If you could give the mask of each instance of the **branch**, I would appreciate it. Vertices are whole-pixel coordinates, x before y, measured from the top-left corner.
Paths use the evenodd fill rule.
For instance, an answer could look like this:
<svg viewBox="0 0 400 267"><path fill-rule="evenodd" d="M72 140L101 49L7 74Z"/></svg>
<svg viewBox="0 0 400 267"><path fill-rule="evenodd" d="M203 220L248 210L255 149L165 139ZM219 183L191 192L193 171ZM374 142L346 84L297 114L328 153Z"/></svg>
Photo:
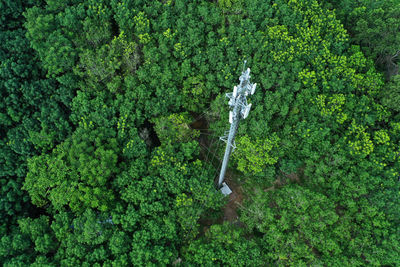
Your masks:
<svg viewBox="0 0 400 267"><path fill-rule="evenodd" d="M398 56L400 52L400 50L399 50L395 53L396 54L392 56L391 59L392 60Z"/></svg>

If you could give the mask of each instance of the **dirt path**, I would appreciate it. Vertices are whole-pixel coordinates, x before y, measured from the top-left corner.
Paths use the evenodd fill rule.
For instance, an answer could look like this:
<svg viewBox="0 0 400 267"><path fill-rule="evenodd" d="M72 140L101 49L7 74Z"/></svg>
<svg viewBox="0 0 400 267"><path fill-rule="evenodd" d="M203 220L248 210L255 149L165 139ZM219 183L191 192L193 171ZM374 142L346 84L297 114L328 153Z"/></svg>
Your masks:
<svg viewBox="0 0 400 267"><path fill-rule="evenodd" d="M235 181L234 182L233 176L234 174L228 170L227 170L225 178L226 183L232 191L232 193L227 197L229 197L228 202L223 209L223 221L228 221L233 223L238 222L239 222L239 219L237 211L238 208L242 203L244 199L244 196L242 187Z"/></svg>

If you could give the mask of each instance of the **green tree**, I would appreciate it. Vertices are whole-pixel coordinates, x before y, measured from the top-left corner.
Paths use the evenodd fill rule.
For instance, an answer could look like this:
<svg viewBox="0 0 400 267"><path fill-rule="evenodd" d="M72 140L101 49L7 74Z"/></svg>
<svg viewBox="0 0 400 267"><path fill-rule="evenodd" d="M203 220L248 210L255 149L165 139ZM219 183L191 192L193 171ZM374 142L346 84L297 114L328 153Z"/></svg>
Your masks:
<svg viewBox="0 0 400 267"><path fill-rule="evenodd" d="M188 113L175 113L168 116L153 119L155 126L155 130L159 139L160 139L161 143L173 141L174 142L188 142L197 138L200 134L198 130L195 130L190 127L190 123L192 122L191 117Z"/></svg>
<svg viewBox="0 0 400 267"><path fill-rule="evenodd" d="M386 85L383 89L381 93L381 100L383 105L390 110L394 111L394 113L398 115L400 111L400 85L399 87L400 81L400 75L397 75L392 77L392 78Z"/></svg>
<svg viewBox="0 0 400 267"><path fill-rule="evenodd" d="M36 251L43 254L47 254L56 251L57 247L57 243L54 235L49 227L49 217L45 216L42 216L33 220L30 218L26 218L19 220L19 226L23 234L29 235L30 238L34 243L35 252Z"/></svg>
<svg viewBox="0 0 400 267"><path fill-rule="evenodd" d="M69 205L72 210L78 212L88 207L96 208L103 211L108 210L114 198L114 193L107 187L112 177L119 172L117 164L117 142L112 131L108 131L103 128L94 129L94 127L89 121L88 125L83 121L83 127L77 129L71 137L61 144L49 155L41 155L28 160L28 172L23 189L28 191L32 199L32 203L38 206L44 206L50 202L56 210L61 210L65 205Z"/></svg>
<svg viewBox="0 0 400 267"><path fill-rule="evenodd" d="M36 213L35 208L29 204L29 197L21 188L26 172L26 159L31 156L46 152L65 139L71 133L71 126L68 119L69 113L69 103L72 98L72 93L59 85L55 80L45 78L45 73L34 51L30 47L30 42L25 38L26 31L23 27L24 19L22 14L26 8L32 7L34 3L30 1L21 2L3 1L0 6L1 11L0 20L2 21L0 39L0 85L2 89L0 93L0 144L0 179L2 200L0 206L0 223L5 226L0 230L2 236L13 232L12 228L21 214L25 216L29 212Z"/></svg>
<svg viewBox="0 0 400 267"><path fill-rule="evenodd" d="M394 0L384 1L378 1L364 0L360 1L344 0L342 1L325 1L332 7L336 9L337 16L343 23L346 28L350 33L351 41L356 44L360 45L366 56L376 62L379 67L386 72L388 78L397 74L399 70L398 66L399 46L400 40L398 36L399 21L400 3Z"/></svg>
<svg viewBox="0 0 400 267"><path fill-rule="evenodd" d="M233 266L256 266L265 265L265 260L260 245L253 239L246 237L246 234L243 229L232 227L227 223L220 225L219 224L213 225L208 229L203 237L190 243L188 247L183 250L186 259L190 264L206 266L222 266L226 265Z"/></svg>

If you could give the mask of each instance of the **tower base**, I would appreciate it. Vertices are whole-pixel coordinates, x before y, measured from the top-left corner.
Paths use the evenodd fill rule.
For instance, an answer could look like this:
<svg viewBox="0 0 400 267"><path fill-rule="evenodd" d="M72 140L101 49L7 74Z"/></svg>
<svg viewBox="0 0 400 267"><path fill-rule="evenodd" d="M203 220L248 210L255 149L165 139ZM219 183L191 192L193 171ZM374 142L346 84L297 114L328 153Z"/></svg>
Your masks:
<svg viewBox="0 0 400 267"><path fill-rule="evenodd" d="M220 189L222 193L222 194L226 196L231 194L232 192L232 191L229 187L224 181L222 184L222 188Z"/></svg>

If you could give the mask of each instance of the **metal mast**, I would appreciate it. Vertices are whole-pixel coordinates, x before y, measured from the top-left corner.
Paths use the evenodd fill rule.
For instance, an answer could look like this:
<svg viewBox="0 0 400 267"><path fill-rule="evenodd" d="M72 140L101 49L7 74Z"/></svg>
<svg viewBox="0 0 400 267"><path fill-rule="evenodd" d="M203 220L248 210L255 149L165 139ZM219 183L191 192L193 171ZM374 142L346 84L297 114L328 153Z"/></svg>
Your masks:
<svg viewBox="0 0 400 267"><path fill-rule="evenodd" d="M227 143L223 161L219 177L218 185L219 189L222 186L227 187L225 183L223 185L223 182L230 155L233 151L235 147L234 140L239 123L240 119L245 119L248 115L252 104L247 104L247 100L246 97L250 94L254 94L256 86L256 83L252 84L250 82L250 67L245 71L243 70L241 75L239 79L241 83L236 87L235 85L232 93L227 93L226 96L230 99L228 104L232 110L231 110L229 114L230 130L228 134L219 138ZM221 191L225 194L229 194L231 192L229 188ZM245 69L246 60L244 63L244 67Z"/></svg>

